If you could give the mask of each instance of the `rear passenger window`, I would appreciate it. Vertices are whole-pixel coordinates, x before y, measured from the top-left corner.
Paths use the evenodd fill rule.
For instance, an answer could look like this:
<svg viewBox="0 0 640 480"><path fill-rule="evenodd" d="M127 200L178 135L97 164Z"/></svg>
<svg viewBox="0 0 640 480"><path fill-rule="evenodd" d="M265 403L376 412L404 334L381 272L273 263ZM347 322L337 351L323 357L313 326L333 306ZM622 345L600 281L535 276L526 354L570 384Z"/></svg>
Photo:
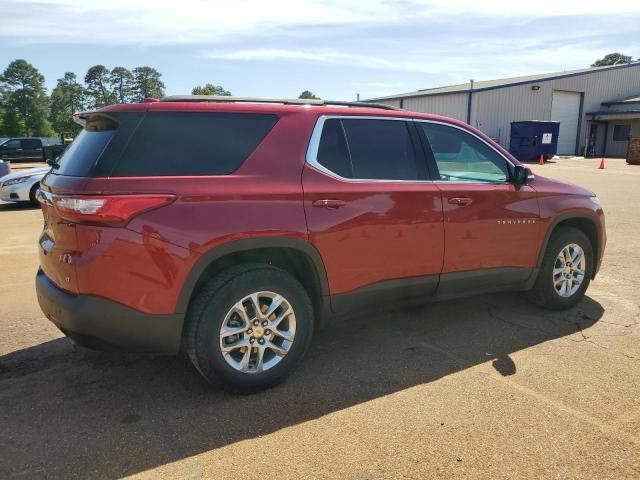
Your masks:
<svg viewBox="0 0 640 480"><path fill-rule="evenodd" d="M407 123L403 121L379 119L330 119L325 122L319 145L317 160L320 165L344 178L394 180L416 180L420 178L417 167L415 153Z"/></svg>
<svg viewBox="0 0 640 480"><path fill-rule="evenodd" d="M179 113L149 113L135 132L122 156L111 173L112 176L163 176L212 175L229 174L236 170L253 151L276 123L278 116L269 114L243 114Z"/></svg>
<svg viewBox="0 0 640 480"><path fill-rule="evenodd" d="M22 148L25 149L39 149L41 146L41 140L35 139L26 139L22 140Z"/></svg>

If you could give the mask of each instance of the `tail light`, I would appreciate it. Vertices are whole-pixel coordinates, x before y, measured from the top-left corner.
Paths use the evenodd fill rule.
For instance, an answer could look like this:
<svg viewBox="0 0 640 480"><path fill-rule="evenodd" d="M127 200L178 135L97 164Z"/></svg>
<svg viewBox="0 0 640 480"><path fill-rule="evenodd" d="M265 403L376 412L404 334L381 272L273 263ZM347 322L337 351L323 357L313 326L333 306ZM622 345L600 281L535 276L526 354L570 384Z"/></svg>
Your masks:
<svg viewBox="0 0 640 480"><path fill-rule="evenodd" d="M118 227L125 226L132 218L143 213L168 205L176 199L175 195L169 194L117 195L86 196L82 195L60 195L52 194L51 199L52 203L61 219L72 223L104 225Z"/></svg>

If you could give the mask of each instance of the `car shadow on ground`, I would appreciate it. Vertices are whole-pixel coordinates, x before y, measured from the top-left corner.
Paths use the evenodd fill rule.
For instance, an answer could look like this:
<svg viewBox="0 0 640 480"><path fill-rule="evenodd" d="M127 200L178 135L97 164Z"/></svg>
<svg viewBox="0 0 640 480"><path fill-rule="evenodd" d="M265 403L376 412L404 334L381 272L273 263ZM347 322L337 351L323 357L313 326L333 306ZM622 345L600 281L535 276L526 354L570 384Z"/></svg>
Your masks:
<svg viewBox="0 0 640 480"><path fill-rule="evenodd" d="M0 201L0 212L7 211L33 210L39 210L41 207L33 205L29 202L4 202Z"/></svg>
<svg viewBox="0 0 640 480"><path fill-rule="evenodd" d="M490 363L500 375L517 375L518 366L509 355L529 347L577 333L598 321L604 313L600 304L586 296L578 306L567 312L548 312L531 307L517 294L501 294L428 305L420 308L349 318L320 331L301 368L283 385L255 395L238 396L206 384L184 359L100 353L77 348L63 338L0 356L0 478L44 476L54 478L119 478L237 442L266 434L417 385L427 383L479 364Z"/></svg>

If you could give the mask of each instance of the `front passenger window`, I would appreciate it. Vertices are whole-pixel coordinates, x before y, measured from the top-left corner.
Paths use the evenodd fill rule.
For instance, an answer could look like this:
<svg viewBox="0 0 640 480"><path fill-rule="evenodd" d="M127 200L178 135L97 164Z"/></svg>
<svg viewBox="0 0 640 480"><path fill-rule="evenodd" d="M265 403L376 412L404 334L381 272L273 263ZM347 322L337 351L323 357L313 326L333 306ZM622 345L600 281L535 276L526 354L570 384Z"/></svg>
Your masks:
<svg viewBox="0 0 640 480"><path fill-rule="evenodd" d="M441 180L452 181L465 181L499 183L505 183L509 176L507 164L504 158L484 142L475 136L461 129L441 124L421 122L420 125L428 141L438 168Z"/></svg>
<svg viewBox="0 0 640 480"><path fill-rule="evenodd" d="M20 140L10 140L4 144L4 147L8 149L16 149L21 148L21 144Z"/></svg>

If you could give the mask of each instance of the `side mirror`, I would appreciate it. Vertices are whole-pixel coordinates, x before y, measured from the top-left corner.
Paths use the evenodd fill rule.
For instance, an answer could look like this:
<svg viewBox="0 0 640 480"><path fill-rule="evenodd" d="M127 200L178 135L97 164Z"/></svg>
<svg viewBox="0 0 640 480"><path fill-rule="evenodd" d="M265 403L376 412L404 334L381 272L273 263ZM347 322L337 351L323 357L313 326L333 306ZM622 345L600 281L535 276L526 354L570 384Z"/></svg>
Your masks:
<svg viewBox="0 0 640 480"><path fill-rule="evenodd" d="M521 165L517 165L514 167L512 181L517 186L523 186L531 183L535 177L530 169Z"/></svg>

